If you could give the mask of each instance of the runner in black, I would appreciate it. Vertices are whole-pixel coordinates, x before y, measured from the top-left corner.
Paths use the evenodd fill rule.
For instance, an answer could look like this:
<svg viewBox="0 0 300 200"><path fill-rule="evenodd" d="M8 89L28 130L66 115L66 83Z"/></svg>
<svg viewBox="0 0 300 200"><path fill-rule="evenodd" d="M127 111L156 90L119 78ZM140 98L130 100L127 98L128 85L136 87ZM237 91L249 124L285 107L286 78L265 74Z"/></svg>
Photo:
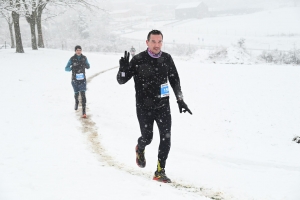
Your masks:
<svg viewBox="0 0 300 200"><path fill-rule="evenodd" d="M120 67L117 76L117 80L120 84L124 84L134 76L136 95L136 105L137 117L139 121L141 133L141 137L138 139L138 143L136 147L136 162L139 167L145 167L146 163L145 154L145 147L151 143L153 136L153 127L154 121L156 121L160 135L160 143L159 148L157 169L154 175L153 179L163 182L171 182L171 180L166 176L165 171L166 160L168 156L171 144L171 117L169 101L169 88L168 81L173 89L178 103L180 113L188 111L191 115L192 113L183 100L183 98L178 73L172 58L169 54L161 51L163 40L163 36L161 32L157 30L153 30L148 33L146 42L148 47L146 50L136 55L129 61L129 52L125 52L124 56L120 60Z"/></svg>

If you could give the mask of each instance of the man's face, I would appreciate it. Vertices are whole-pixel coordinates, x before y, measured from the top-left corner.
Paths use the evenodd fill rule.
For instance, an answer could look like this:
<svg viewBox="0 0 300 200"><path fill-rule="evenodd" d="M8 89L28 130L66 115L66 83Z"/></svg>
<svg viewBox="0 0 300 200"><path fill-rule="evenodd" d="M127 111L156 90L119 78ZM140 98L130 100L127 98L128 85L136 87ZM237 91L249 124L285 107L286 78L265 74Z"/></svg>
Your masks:
<svg viewBox="0 0 300 200"><path fill-rule="evenodd" d="M76 49L76 53L75 51L76 55L80 56L82 52L82 50L80 49Z"/></svg>
<svg viewBox="0 0 300 200"><path fill-rule="evenodd" d="M150 39L148 40L146 40L147 45L151 52L156 53L154 54L158 54L161 50L162 44L163 42L162 35L155 35L151 34L150 37Z"/></svg>

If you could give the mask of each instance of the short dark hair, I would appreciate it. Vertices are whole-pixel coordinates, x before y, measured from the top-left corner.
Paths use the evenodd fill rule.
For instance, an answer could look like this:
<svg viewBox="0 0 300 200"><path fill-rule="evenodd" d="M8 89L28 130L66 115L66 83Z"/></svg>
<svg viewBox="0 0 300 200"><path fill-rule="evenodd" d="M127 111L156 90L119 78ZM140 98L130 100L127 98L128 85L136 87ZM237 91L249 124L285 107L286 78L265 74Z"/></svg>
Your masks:
<svg viewBox="0 0 300 200"><path fill-rule="evenodd" d="M76 45L75 47L75 51L78 49L82 50L81 46L80 45Z"/></svg>
<svg viewBox="0 0 300 200"><path fill-rule="evenodd" d="M147 40L149 41L150 40L150 36L151 34L154 35L161 35L163 39L163 35L161 31L157 30L153 30L149 32L147 36Z"/></svg>

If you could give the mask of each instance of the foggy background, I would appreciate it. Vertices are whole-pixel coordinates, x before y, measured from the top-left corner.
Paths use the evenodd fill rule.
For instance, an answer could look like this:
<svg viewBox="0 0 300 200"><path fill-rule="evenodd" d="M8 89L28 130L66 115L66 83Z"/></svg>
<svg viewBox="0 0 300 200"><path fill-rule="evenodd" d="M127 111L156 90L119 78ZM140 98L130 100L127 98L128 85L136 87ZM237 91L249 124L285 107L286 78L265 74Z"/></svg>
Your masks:
<svg viewBox="0 0 300 200"><path fill-rule="evenodd" d="M193 40L180 42L177 38L171 38L172 34L190 30L191 26L185 26L186 20L196 20L199 22L207 20L211 18L222 18L232 16L242 16L266 11L270 11L278 9L296 7L300 7L300 0L225 0L205 0L201 1L189 0L184 1L180 0L165 0L154 2L143 0L120 0L110 1L106 0L100 1L93 0L88 1L91 5L90 9L79 5L71 7L54 6L50 2L47 6L42 18L43 20L42 25L45 47L49 48L67 50L72 50L76 44L82 45L84 51L105 52L122 52L132 46L136 47L138 52L146 49L145 42L147 33L153 29L158 29L162 31L164 35L164 41L166 45L164 50L176 54L180 54L174 50L180 48L185 49L184 55L191 54L201 47L209 47L228 46L228 44L220 42L214 44L212 36L219 39L226 35L238 36L233 40L237 41L251 33L251 26L243 28L237 24L235 29L219 29L219 24L209 24L205 27L201 25L191 25L198 28L194 34L205 34L210 37L211 42L204 43L204 36L198 36ZM176 18L175 11L181 4L202 2L207 8L208 12L203 15L196 18L190 17L184 19ZM26 21L25 17L20 17L20 23L23 45L25 47L31 47L30 27ZM6 44L10 45L10 35L7 23L3 17L0 20L0 45ZM299 37L300 31L286 30L280 31L276 30L276 33L260 33L253 31L251 36L267 36L274 35L287 37L287 35L291 36L296 40L295 36ZM271 41L265 47L257 46L253 43L252 48L271 49L278 49L278 46L269 46L275 41ZM287 50L297 45L295 42L288 47L281 50ZM171 33L165 32L165 27L173 28ZM138 32L137 36L135 35L126 37L126 34ZM189 32L179 38L189 37ZM168 47L168 42L174 45ZM275 25L271 22L270 27ZM246 44L248 40L246 37Z"/></svg>

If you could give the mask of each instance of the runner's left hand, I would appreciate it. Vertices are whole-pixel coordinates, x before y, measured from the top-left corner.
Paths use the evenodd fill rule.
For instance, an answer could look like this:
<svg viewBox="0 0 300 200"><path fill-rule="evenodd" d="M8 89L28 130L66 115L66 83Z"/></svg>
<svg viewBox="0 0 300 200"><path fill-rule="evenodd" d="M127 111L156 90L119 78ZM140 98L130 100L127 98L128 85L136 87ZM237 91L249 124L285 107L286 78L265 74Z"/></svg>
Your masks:
<svg viewBox="0 0 300 200"><path fill-rule="evenodd" d="M178 104L180 113L182 113L182 110L185 114L186 111L190 113L192 116L192 113L186 104L183 100L178 100L177 102Z"/></svg>

